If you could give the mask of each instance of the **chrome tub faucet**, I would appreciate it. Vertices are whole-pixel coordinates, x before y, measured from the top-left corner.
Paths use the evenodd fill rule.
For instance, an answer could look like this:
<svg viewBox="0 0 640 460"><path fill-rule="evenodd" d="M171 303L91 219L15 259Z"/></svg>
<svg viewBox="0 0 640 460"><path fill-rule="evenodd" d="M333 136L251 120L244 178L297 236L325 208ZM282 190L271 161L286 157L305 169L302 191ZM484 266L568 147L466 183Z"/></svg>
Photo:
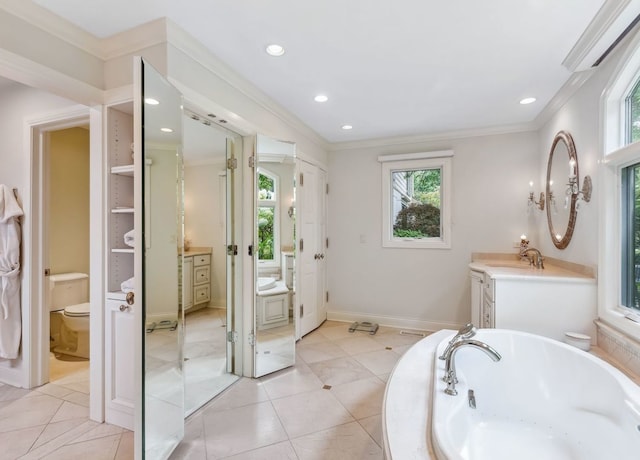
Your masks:
<svg viewBox="0 0 640 460"><path fill-rule="evenodd" d="M445 369L445 377L444 379L447 384L447 388L444 390L446 394L454 396L458 394L455 386L458 381L456 376L455 359L455 355L460 348L467 347L472 347L481 350L491 358L495 362L501 361L501 356L495 349L483 342L477 340L465 339L466 340L461 340L453 344L449 353L446 358Z"/></svg>
<svg viewBox="0 0 640 460"><path fill-rule="evenodd" d="M476 328L472 323L468 323L459 330L456 335L452 338L443 352L439 357L440 360L444 360L448 359L451 349L455 343L462 340L469 339L476 334Z"/></svg>

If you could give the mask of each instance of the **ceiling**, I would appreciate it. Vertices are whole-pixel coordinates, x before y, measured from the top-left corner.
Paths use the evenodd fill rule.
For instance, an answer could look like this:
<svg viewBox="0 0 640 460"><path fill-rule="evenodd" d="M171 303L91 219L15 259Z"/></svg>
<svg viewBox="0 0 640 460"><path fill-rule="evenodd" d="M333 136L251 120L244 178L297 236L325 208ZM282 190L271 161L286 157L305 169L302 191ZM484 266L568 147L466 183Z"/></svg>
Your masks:
<svg viewBox="0 0 640 460"><path fill-rule="evenodd" d="M189 32L215 55L329 142L337 142L504 126L532 122L572 74L561 64L606 0L449 0L324 0L312 3L298 0L239 0L229 1L191 0L178 2L166 0L92 0L90 9L85 0L33 0L101 39L146 22L165 16ZM285 46L285 55L278 57L268 56L264 50L271 42ZM318 103L313 100L318 93L328 96L328 102ZM525 97L538 98L533 104L522 105L518 102ZM340 128L346 124L354 126L349 132Z"/></svg>

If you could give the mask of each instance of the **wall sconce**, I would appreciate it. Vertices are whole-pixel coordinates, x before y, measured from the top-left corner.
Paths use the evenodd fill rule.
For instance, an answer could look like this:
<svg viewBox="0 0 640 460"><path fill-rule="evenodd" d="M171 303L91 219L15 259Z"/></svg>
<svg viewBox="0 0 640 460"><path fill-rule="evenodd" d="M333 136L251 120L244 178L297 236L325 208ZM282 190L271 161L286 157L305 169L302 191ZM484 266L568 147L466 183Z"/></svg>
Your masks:
<svg viewBox="0 0 640 460"><path fill-rule="evenodd" d="M579 189L577 184L578 180L576 172L576 162L573 158L569 163L570 170L569 174L565 200L565 208L568 208L570 201L575 195L576 201L576 209L579 207L580 201L590 202L592 191L592 181L589 175L584 176L582 190Z"/></svg>
<svg viewBox="0 0 640 460"><path fill-rule="evenodd" d="M530 188L528 200L528 211L535 206L537 208L541 211L544 210L545 204L545 196L544 191L540 193L539 201L535 201L535 196L533 190L533 181L530 181L529 184Z"/></svg>

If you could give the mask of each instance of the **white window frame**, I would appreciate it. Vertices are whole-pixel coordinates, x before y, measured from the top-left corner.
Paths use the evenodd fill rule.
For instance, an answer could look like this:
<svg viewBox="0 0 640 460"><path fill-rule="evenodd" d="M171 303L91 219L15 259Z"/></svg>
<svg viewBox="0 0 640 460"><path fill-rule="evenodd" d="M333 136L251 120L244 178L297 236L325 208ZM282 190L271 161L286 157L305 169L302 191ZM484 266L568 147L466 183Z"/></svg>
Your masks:
<svg viewBox="0 0 640 460"><path fill-rule="evenodd" d="M602 96L602 134L603 157L601 161L600 175L599 244L598 307L598 317L631 337L640 340L640 324L630 318L640 318L636 310L622 305L622 265L621 254L623 230L623 213L621 196L622 190L622 169L640 162L640 141L626 146L626 114L625 99L640 76L640 35L637 35L613 75Z"/></svg>
<svg viewBox="0 0 640 460"><path fill-rule="evenodd" d="M281 251L280 244L280 180L279 175L265 168L259 167L256 174L260 175L261 174L268 177L274 181L274 200L257 200L257 207L260 208L268 207L274 209L274 224L273 228L274 236L274 256L273 260L263 260L259 259L259 250L257 254L258 265L259 267L268 268L280 267L280 253Z"/></svg>
<svg viewBox="0 0 640 460"><path fill-rule="evenodd" d="M382 247L389 248L434 249L451 249L451 203L452 163L453 151L448 150L444 151L427 152L393 155L380 155L377 160L381 163L382 179ZM441 236L434 238L398 238L393 236L393 227L392 202L393 198L392 183L392 173L399 171L430 169L441 169L441 184L440 188L441 200Z"/></svg>

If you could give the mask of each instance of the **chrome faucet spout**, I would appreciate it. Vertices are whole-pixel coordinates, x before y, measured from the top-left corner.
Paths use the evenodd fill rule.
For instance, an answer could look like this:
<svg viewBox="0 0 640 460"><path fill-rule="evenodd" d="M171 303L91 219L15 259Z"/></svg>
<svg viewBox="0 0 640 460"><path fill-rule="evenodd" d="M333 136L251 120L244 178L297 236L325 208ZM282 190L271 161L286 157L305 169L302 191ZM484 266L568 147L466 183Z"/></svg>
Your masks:
<svg viewBox="0 0 640 460"><path fill-rule="evenodd" d="M494 349L486 343L476 340L471 340L467 339L456 342L452 347L445 364L445 377L444 379L447 383L447 388L445 389L445 393L453 396L458 395L455 386L458 381L456 376L455 359L455 355L460 348L469 346L481 350L495 362L501 361L501 355Z"/></svg>
<svg viewBox="0 0 640 460"><path fill-rule="evenodd" d="M440 360L446 360L448 357L454 344L462 340L468 339L472 337L476 334L476 328L472 323L468 323L460 329L453 338L452 338L443 352L439 357Z"/></svg>
<svg viewBox="0 0 640 460"><path fill-rule="evenodd" d="M530 262L530 265L534 266L540 269L544 269L544 258L539 250L535 248L527 248L520 251L520 258L528 258Z"/></svg>

